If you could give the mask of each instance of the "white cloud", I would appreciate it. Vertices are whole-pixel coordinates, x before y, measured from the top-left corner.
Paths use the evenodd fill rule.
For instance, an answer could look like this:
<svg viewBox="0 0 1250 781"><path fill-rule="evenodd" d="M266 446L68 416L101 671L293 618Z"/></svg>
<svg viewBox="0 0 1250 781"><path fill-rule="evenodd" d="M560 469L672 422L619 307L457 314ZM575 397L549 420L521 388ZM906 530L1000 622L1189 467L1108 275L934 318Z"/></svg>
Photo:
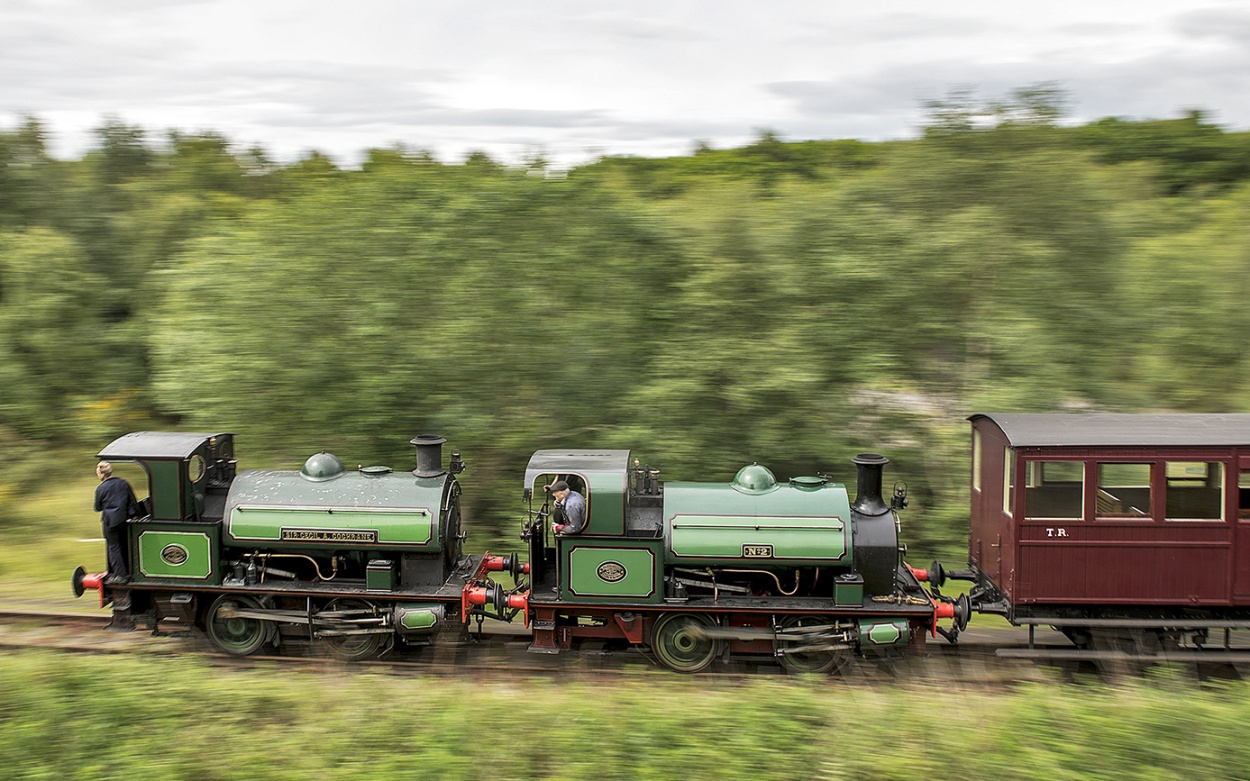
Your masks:
<svg viewBox="0 0 1250 781"><path fill-rule="evenodd" d="M29 112L49 123L60 155L79 155L106 114L151 128L214 129L245 145L259 143L283 160L314 147L351 162L363 149L404 142L432 149L447 160L478 148L512 161L540 148L553 160L571 162L595 153L683 154L700 138L720 147L744 142L766 127L788 138L897 138L915 133L923 101L965 84L990 97L1039 81L1059 81L1072 92L1080 119L1109 115L1166 116L1199 105L1234 127L1250 127L1250 14L1234 2L1155 2L1055 0L1043 7L974 0L946 7L909 0L873 5L794 0L771 3L638 0L627 5L555 0L546 3L360 0L350 6L321 0L227 0L94 2L90 0L8 0L0 8L0 127Z"/></svg>

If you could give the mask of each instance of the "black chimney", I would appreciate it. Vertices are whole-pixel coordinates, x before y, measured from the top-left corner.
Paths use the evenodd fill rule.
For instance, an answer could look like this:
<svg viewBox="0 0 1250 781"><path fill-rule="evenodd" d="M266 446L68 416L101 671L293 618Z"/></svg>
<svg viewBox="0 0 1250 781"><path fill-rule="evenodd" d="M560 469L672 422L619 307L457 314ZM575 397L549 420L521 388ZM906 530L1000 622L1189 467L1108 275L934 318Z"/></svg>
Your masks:
<svg viewBox="0 0 1250 781"><path fill-rule="evenodd" d="M867 516L878 516L889 512L889 508L884 501L882 495L882 473L884 465L889 463L889 458L876 454L861 454L851 459L857 466L857 496L851 507L857 513Z"/></svg>
<svg viewBox="0 0 1250 781"><path fill-rule="evenodd" d="M437 477L443 474L441 450L443 444L448 440L436 435L419 435L410 441L416 448L416 469L412 472L416 477L429 478ZM878 477L878 490L880 486L880 481Z"/></svg>

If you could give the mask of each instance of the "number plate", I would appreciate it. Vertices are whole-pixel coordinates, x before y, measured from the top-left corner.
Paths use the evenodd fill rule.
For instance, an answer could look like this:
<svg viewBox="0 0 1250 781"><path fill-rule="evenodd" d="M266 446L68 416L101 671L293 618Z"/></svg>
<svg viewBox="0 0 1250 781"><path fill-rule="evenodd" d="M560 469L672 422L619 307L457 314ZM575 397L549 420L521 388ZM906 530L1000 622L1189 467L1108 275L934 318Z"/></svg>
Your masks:
<svg viewBox="0 0 1250 781"><path fill-rule="evenodd" d="M748 545L744 544L742 547L742 556L745 558L773 558L773 545Z"/></svg>

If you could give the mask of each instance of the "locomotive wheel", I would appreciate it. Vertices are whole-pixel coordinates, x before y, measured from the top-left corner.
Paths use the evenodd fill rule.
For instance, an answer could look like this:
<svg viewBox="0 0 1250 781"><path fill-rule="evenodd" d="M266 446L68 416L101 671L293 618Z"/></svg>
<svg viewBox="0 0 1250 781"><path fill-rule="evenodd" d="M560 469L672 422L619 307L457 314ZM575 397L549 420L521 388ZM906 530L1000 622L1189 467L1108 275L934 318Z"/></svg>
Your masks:
<svg viewBox="0 0 1250 781"><path fill-rule="evenodd" d="M847 662L847 655L845 651L831 650L783 654L780 658L783 669L792 674L825 674L840 669ZM781 622L781 629L829 624L831 619L815 616L789 616Z"/></svg>
<svg viewBox="0 0 1250 781"><path fill-rule="evenodd" d="M258 609L262 606L254 599L246 596L222 595L210 607L205 618L205 628L210 641L223 652L231 655L244 656L254 653L262 647L269 635L269 629L264 622L256 619L233 616L227 617L221 614L236 609Z"/></svg>
<svg viewBox="0 0 1250 781"><path fill-rule="evenodd" d="M346 661L360 661L377 655L384 641L384 636L380 634L361 634L353 635L324 636L320 638L331 655ZM348 599L335 599L328 603L321 613L373 611L374 606L364 600Z"/></svg>
<svg viewBox="0 0 1250 781"><path fill-rule="evenodd" d="M657 659L667 667L677 672L690 673L698 672L708 667L722 651L722 643L706 636L701 630L717 627L715 620L704 614L668 613L657 619L652 630L651 639L651 648Z"/></svg>

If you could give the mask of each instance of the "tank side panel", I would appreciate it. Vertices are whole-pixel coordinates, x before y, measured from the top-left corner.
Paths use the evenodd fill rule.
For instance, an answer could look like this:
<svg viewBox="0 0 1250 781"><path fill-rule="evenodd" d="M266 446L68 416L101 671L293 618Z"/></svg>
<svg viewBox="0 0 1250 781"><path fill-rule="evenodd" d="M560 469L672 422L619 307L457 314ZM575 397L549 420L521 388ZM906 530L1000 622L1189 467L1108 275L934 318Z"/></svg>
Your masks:
<svg viewBox="0 0 1250 781"><path fill-rule="evenodd" d="M688 483L667 483L665 487L664 512L669 561L683 564L722 564L733 561L745 561L757 565L776 564L825 566L851 563L853 550L849 501L845 486L830 484L815 490L782 485L765 494L745 494L726 484Z"/></svg>
<svg viewBox="0 0 1250 781"><path fill-rule="evenodd" d="M420 479L406 473L370 476L350 472L326 482L310 482L296 472L255 470L242 473L235 479L226 502L225 540L248 545L260 542L274 548L348 544L354 547L438 548L442 542L440 515L447 476Z"/></svg>

